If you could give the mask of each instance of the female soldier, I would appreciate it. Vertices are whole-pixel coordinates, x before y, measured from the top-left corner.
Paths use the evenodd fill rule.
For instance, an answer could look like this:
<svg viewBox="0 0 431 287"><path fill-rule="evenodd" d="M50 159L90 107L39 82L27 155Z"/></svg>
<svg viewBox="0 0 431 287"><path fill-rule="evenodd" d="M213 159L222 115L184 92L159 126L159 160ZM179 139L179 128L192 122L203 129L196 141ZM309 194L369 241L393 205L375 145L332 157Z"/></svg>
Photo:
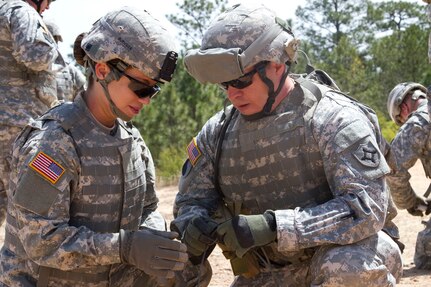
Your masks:
<svg viewBox="0 0 431 287"><path fill-rule="evenodd" d="M126 7L108 14L96 22L88 34L80 34L75 43L74 52L76 60L85 67L89 76L88 90L79 94L73 103L66 103L52 109L25 129L15 142L13 156L13 172L8 197L10 203L8 210L5 243L1 251L0 286L153 286L174 276L174 270L181 270L187 260L186 248L182 243L172 240L179 234L165 231L165 222L156 210L158 201L154 188L155 177L152 157L137 129L128 121L138 114L141 110L159 90L158 83L169 82L176 65L177 55L174 51L173 39L157 20L145 11Z"/></svg>

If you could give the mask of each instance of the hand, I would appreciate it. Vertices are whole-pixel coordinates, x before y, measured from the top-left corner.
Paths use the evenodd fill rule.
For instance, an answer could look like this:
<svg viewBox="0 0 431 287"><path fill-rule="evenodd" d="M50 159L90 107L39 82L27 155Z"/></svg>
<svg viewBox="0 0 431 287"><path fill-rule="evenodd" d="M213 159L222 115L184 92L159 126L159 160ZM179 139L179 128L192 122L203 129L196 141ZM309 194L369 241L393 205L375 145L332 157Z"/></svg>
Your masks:
<svg viewBox="0 0 431 287"><path fill-rule="evenodd" d="M134 231L120 230L120 257L123 262L132 265L148 274L157 277L158 282L164 282L168 279L174 277L174 271L183 270L188 259L186 251L186 246L180 242L174 240L179 234L175 232L160 231L151 229L142 229L144 230Z"/></svg>
<svg viewBox="0 0 431 287"><path fill-rule="evenodd" d="M247 251L251 248L268 244L276 240L276 225L274 211L267 211L261 215L239 215L219 225L217 229L217 233L223 244L225 244L229 249L234 251L238 257L242 258Z"/></svg>
<svg viewBox="0 0 431 287"><path fill-rule="evenodd" d="M191 219L183 235L182 241L187 247L187 252L193 257L198 257L202 255L209 249L215 246L216 242L216 236L215 232L218 225L218 223L210 218L201 216L196 216ZM210 254L206 254L207 256Z"/></svg>
<svg viewBox="0 0 431 287"><path fill-rule="evenodd" d="M408 213L414 216L421 216L422 218L424 211L427 216L430 212L430 206L428 202L429 201L422 198L423 197L416 196L415 202L413 206L407 209Z"/></svg>

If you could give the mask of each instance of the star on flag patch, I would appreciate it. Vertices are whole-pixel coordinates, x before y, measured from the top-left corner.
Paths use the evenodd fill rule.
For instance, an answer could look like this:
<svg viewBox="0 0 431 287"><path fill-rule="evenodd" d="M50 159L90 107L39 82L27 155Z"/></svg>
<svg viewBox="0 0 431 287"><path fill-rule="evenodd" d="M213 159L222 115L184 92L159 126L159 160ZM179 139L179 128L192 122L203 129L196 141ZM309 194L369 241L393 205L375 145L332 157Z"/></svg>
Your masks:
<svg viewBox="0 0 431 287"><path fill-rule="evenodd" d="M44 178L49 181L53 184L55 184L63 174L65 170L64 168L50 157L44 153L40 151L30 163L29 166L30 167L37 172Z"/></svg>

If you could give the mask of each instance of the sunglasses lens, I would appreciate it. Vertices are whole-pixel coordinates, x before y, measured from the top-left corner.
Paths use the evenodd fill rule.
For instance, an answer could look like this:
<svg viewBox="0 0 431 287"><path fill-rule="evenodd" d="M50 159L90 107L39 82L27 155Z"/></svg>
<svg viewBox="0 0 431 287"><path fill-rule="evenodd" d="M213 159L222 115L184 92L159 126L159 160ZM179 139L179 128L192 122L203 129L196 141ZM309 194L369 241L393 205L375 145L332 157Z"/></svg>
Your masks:
<svg viewBox="0 0 431 287"><path fill-rule="evenodd" d="M156 85L152 87L146 87L138 90L134 90L134 93L140 98L144 98L149 97L150 99L154 97L155 95L159 93L160 89L160 87Z"/></svg>
<svg viewBox="0 0 431 287"><path fill-rule="evenodd" d="M150 86L142 82L141 82L126 74L123 75L130 79L129 88L140 98L145 98L147 97L152 98L160 91L160 87L158 85Z"/></svg>
<svg viewBox="0 0 431 287"><path fill-rule="evenodd" d="M253 83L253 78L254 74L258 71L257 70L256 68L251 71L247 73L241 77L237 79L230 81L221 83L220 85L223 89L227 90L229 86L239 89L241 89L245 88L249 86Z"/></svg>

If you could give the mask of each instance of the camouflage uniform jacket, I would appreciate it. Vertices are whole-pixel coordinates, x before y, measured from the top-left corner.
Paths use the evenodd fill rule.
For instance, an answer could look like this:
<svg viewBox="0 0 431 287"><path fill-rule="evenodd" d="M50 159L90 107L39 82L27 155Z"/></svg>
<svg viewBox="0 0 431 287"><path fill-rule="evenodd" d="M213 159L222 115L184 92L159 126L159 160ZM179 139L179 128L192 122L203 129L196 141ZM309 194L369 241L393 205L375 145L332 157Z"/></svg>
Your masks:
<svg viewBox="0 0 431 287"><path fill-rule="evenodd" d="M214 181L214 164L217 139L220 131L222 111L208 121L189 147L189 158L185 164L174 208L175 219L171 225L183 233L189 220L195 216L214 216L222 200L229 206L234 201L234 213L251 214L262 213L267 209L275 210L277 229L277 240L273 249L275 255L269 254L271 260L284 255L290 257L315 247L333 243L342 245L355 242L377 233L384 225L388 207L388 194L384 178L389 169L380 150L383 144L376 116L369 116L369 111L359 108L352 99L335 92L327 92L320 101L309 91L296 83L293 91L280 104L271 115L254 121L246 121L238 112L234 114L223 141L220 163L220 185L223 197L216 191Z"/></svg>
<svg viewBox="0 0 431 287"><path fill-rule="evenodd" d="M30 120L42 114L57 100L56 91L55 75L52 70L52 65L59 55L55 42L37 11L24 1L18 0L0 0L0 112L0 123L6 125L24 127Z"/></svg>
<svg viewBox="0 0 431 287"><path fill-rule="evenodd" d="M79 92L85 88L86 79L82 72L76 67L72 64L67 64L66 67L61 66L57 72L57 79L56 77L57 85L57 94L58 100L71 101L76 97Z"/></svg>
<svg viewBox="0 0 431 287"><path fill-rule="evenodd" d="M6 228L6 239L1 254L0 281L9 286L34 286L42 266L51 270L53 278L49 286L132 286L128 280L133 281L136 277L143 276L143 272L128 265L120 264L119 228L137 230L141 225L165 230L165 222L156 210L158 199L154 190L155 172L152 157L137 129L128 124L120 123L111 131L97 122L89 111L80 94L73 103L65 103L53 109L42 117L46 119L66 115L71 115L70 111L74 111L80 121L71 123L71 129L66 129L68 117L52 120L35 121L32 127L27 127L15 142L13 168L10 192L8 196L8 214ZM113 146L116 152L110 154Z"/></svg>
<svg viewBox="0 0 431 287"><path fill-rule="evenodd" d="M387 177L388 184L390 188L393 199L398 208L405 209L411 208L415 203L416 195L409 181L411 176L408 170L415 164L418 159L422 162L427 177L431 176L431 168L430 153L431 149L430 134L430 121L427 109L427 101L424 99L415 112L412 113L406 122L402 125L391 143L390 155L388 161L391 168L391 172Z"/></svg>

